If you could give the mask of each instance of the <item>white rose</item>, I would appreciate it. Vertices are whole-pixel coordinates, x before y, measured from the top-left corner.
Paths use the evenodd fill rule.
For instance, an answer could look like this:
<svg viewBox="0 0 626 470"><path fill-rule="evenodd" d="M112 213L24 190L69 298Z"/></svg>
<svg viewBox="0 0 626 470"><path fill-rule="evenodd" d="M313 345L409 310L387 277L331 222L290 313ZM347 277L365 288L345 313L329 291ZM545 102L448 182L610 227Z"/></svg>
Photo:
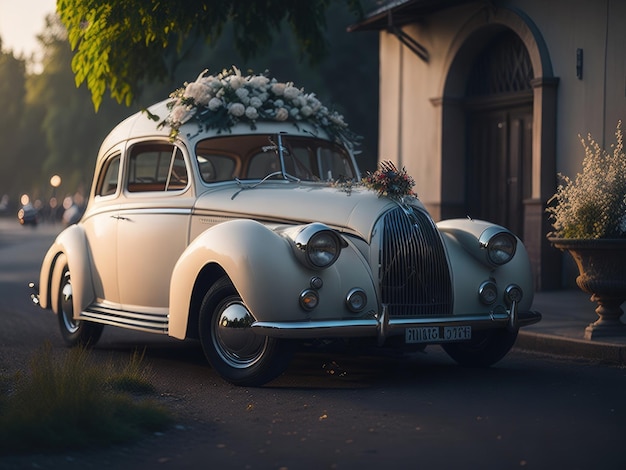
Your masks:
<svg viewBox="0 0 626 470"><path fill-rule="evenodd" d="M245 114L248 119L253 120L257 118L258 118L258 113L256 108L252 106L250 106L245 109Z"/></svg>
<svg viewBox="0 0 626 470"><path fill-rule="evenodd" d="M240 103L231 103L228 110L230 114L236 117L240 117L244 114L246 109L244 105Z"/></svg>
<svg viewBox="0 0 626 470"><path fill-rule="evenodd" d="M240 76L241 75L235 75L227 78L227 81L229 85L232 89L237 90L245 85L245 78Z"/></svg>
<svg viewBox="0 0 626 470"><path fill-rule="evenodd" d="M255 108L260 108L263 104L262 100L258 97L251 97L249 105Z"/></svg>
<svg viewBox="0 0 626 470"><path fill-rule="evenodd" d="M281 107L276 110L276 114L275 119L278 121L286 121L289 115L288 111L284 108Z"/></svg>
<svg viewBox="0 0 626 470"><path fill-rule="evenodd" d="M312 115L313 114L313 110L310 106L306 105L300 109L301 114L305 117L308 117Z"/></svg>
<svg viewBox="0 0 626 470"><path fill-rule="evenodd" d="M285 99L292 100L298 97L301 93L299 89L293 86L289 86L284 89L284 93Z"/></svg>
<svg viewBox="0 0 626 470"><path fill-rule="evenodd" d="M274 83L271 88L272 93L273 93L278 96L282 96L284 93L286 87L286 83Z"/></svg>
<svg viewBox="0 0 626 470"><path fill-rule="evenodd" d="M242 101L246 99L248 97L249 93L249 91L245 88L238 88L235 93Z"/></svg>
<svg viewBox="0 0 626 470"><path fill-rule="evenodd" d="M269 78L265 76L259 75L250 78L249 83L252 87L259 89L265 89L265 88L269 82Z"/></svg>
<svg viewBox="0 0 626 470"><path fill-rule="evenodd" d="M216 110L223 105L223 103L221 99L215 97L211 99L208 104L208 108L212 111L214 111Z"/></svg>
<svg viewBox="0 0 626 470"><path fill-rule="evenodd" d="M176 105L171 109L169 116L169 120L174 124L182 124L191 118L193 114L189 107L181 105Z"/></svg>
<svg viewBox="0 0 626 470"><path fill-rule="evenodd" d="M204 83L196 82L192 82L187 85L184 92L183 96L186 98L192 98L194 102L200 105L206 106L211 97L210 90Z"/></svg>

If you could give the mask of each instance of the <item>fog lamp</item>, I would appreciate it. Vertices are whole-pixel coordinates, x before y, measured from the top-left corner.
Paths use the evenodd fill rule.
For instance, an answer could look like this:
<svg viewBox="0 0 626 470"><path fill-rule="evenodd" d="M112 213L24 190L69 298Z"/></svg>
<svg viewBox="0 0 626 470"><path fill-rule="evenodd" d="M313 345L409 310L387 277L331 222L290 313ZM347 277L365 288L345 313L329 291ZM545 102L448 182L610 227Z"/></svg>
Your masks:
<svg viewBox="0 0 626 470"><path fill-rule="evenodd" d="M349 310L355 313L362 311L366 307L367 303L367 295L362 289L358 288L354 288L349 291L346 297L346 304Z"/></svg>
<svg viewBox="0 0 626 470"><path fill-rule="evenodd" d="M523 292L521 288L514 284L510 284L505 290L505 299L508 305L512 305L513 302L518 303L522 300L523 296Z"/></svg>
<svg viewBox="0 0 626 470"><path fill-rule="evenodd" d="M319 302L319 298L317 292L311 289L307 289L302 291L299 297L299 301L302 308L308 311L312 310L317 306Z"/></svg>
<svg viewBox="0 0 626 470"><path fill-rule="evenodd" d="M492 305L496 301L497 297L497 287L495 283L491 281L485 281L479 286L479 290L478 292L480 301L486 305Z"/></svg>

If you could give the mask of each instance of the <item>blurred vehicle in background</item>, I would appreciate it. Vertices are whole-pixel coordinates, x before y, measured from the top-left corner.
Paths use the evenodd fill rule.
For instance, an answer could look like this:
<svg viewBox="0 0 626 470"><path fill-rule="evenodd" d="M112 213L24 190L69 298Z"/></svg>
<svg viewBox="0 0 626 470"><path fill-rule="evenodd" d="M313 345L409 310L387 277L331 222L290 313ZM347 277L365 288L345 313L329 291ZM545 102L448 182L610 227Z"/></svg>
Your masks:
<svg viewBox="0 0 626 470"><path fill-rule="evenodd" d="M19 223L22 225L29 225L36 226L38 222L38 212L32 204L28 195L24 194L21 198L21 202L22 206L18 211L17 215Z"/></svg>

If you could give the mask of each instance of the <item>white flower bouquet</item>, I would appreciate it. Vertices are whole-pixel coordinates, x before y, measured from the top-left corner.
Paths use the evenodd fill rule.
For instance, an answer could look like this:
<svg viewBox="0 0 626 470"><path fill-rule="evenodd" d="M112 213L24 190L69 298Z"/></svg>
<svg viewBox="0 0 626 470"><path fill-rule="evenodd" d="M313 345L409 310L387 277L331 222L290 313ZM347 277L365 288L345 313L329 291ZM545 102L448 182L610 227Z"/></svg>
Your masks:
<svg viewBox="0 0 626 470"><path fill-rule="evenodd" d="M243 75L235 66L216 75L207 75L207 70L203 71L196 80L173 92L170 96L171 100L168 104L169 114L159 125L171 128L170 136L173 140L178 134L181 125L191 120L195 120L206 129L216 129L223 132L240 122L248 123L253 130L257 121L285 121L295 123L306 122L324 131L332 138L351 147L357 144L359 137L350 131L341 114L330 110L319 101L313 93L307 93L290 82L284 83L264 75Z"/></svg>

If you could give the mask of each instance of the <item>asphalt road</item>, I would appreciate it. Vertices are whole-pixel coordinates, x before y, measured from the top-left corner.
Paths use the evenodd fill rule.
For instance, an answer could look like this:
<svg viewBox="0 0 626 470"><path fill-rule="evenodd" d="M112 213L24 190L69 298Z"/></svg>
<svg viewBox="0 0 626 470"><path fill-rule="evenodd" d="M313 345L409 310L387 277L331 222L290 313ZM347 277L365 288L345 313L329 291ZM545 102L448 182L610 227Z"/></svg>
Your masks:
<svg viewBox="0 0 626 470"><path fill-rule="evenodd" d="M185 469L369 469L390 468L446 469L450 468L489 469L529 468L534 469L626 469L626 454L622 448L626 431L626 370L585 361L573 361L513 351L496 366L485 370L459 368L437 348L427 348L427 354L399 358L333 353L299 353L286 374L263 388L234 387L222 381L208 366L198 345L154 335L107 328L93 355L118 358L128 356L137 348L146 349L146 360L154 374L160 399L176 413L178 425L162 434L150 435L137 444L88 452L0 457L0 468L137 469L170 468ZM27 283L37 277L38 264L59 227L23 228L0 220L0 372L5 373L24 366L32 353L48 341L56 353L65 351L54 316L29 304Z"/></svg>

